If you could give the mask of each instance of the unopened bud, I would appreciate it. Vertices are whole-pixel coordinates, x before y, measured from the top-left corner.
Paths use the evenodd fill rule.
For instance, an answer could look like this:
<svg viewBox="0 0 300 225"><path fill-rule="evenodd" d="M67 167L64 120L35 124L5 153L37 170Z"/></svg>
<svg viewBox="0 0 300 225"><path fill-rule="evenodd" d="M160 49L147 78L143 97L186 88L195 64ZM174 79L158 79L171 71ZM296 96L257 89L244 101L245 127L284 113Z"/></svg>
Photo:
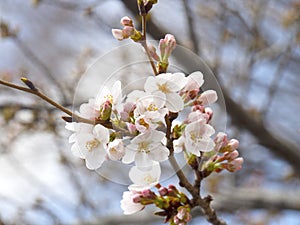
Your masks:
<svg viewBox="0 0 300 225"><path fill-rule="evenodd" d="M161 196L164 196L168 194L168 189L165 187L160 187L158 191Z"/></svg>
<svg viewBox="0 0 300 225"><path fill-rule="evenodd" d="M239 145L239 141L235 139L231 139L228 143L228 147L230 147L231 151L233 151L237 149L238 149Z"/></svg>
<svg viewBox="0 0 300 225"><path fill-rule="evenodd" d="M23 84L25 84L32 90L37 91L37 89L31 81L24 77L23 78L22 76L21 81L25 83Z"/></svg>
<svg viewBox="0 0 300 225"><path fill-rule="evenodd" d="M128 38L133 35L134 35L135 31L135 29L133 27L129 26L125 26L123 29L122 34L123 32L123 36L124 38Z"/></svg>
<svg viewBox="0 0 300 225"><path fill-rule="evenodd" d="M158 56L156 52L156 49L152 44L148 44L148 49L151 56L154 60L159 61L160 61L160 57Z"/></svg>
<svg viewBox="0 0 300 225"><path fill-rule="evenodd" d="M100 110L100 112L99 119L104 121L109 120L112 112L112 105L110 101L106 101L101 105Z"/></svg>
<svg viewBox="0 0 300 225"><path fill-rule="evenodd" d="M231 161L235 159L239 156L239 152L237 150L233 150L235 151L229 152L226 154L225 155L226 159L230 161Z"/></svg>
<svg viewBox="0 0 300 225"><path fill-rule="evenodd" d="M131 18L127 16L123 17L122 17L120 22L122 22L120 23L124 26L129 26L134 27L133 22Z"/></svg>

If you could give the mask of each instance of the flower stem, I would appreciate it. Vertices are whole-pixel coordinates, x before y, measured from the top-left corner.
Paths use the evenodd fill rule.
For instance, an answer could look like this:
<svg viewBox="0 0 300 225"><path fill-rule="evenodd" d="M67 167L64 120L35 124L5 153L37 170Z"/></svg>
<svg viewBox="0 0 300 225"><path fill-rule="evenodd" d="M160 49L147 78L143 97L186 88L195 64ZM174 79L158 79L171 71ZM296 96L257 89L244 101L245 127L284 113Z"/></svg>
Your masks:
<svg viewBox="0 0 300 225"><path fill-rule="evenodd" d="M158 74L155 63L153 62L155 61L153 61L148 48L147 43L146 28L147 30L146 21L146 15L142 15L142 33L143 37L141 43L141 44L143 47L146 53L151 65L153 71L155 76L158 75Z"/></svg>

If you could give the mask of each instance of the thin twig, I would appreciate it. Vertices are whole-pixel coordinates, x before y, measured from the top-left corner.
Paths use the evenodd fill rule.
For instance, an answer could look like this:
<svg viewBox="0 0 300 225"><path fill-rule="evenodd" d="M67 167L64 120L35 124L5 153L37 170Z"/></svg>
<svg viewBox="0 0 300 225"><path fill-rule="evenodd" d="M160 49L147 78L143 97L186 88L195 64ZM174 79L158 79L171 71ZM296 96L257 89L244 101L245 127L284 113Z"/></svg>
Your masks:
<svg viewBox="0 0 300 225"><path fill-rule="evenodd" d="M14 84L0 79L0 84L15 89L25 92L30 93L39 97L53 106L65 113L71 117L73 121L86 123L95 125L96 124L100 124L110 129L112 128L112 124L109 122L97 120L92 120L81 117L71 111L53 100L41 92L37 89L33 90L32 89L17 85Z"/></svg>
<svg viewBox="0 0 300 225"><path fill-rule="evenodd" d="M142 15L142 30L143 40L141 41L141 45L142 45L146 53L151 65L153 71L155 75L159 75L158 74L155 63L153 62L155 61L153 61L148 48L147 42L146 29L147 29L146 24L146 15Z"/></svg>

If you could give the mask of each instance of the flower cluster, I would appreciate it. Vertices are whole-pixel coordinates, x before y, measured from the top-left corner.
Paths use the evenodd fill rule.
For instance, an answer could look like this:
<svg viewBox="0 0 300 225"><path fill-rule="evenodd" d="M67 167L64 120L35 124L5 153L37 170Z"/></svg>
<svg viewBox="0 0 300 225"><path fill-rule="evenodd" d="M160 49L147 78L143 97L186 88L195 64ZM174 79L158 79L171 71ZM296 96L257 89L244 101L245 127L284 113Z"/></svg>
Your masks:
<svg viewBox="0 0 300 225"><path fill-rule="evenodd" d="M214 90L200 91L204 81L202 72L197 71L186 77L183 73L164 73L146 79L142 90L135 90L126 95L122 95L121 81L115 82L111 89L104 87L95 98L80 106L79 115L85 118L95 121L95 125L83 123L67 123L66 128L74 132L70 137L69 142L73 144L72 149L73 154L85 160L88 169L98 169L106 160L120 161L126 164L133 164L128 175L133 184L129 186L130 193L125 192L121 204L126 215L143 209L145 205L152 203L158 205L158 197L150 192L144 192L152 187L159 184L161 172L160 162L167 160L170 154L179 153L183 151L188 159L199 157L206 159L202 169L209 173L214 171L219 172L225 169L232 172L239 170L243 162L242 158L238 158L237 148L239 143L234 139L228 141L225 133L220 133L213 137L215 130L209 123L213 117L213 112L209 105L217 101L217 94ZM175 224L185 224L189 220L188 209L184 206L187 202L180 201L180 205L173 206L177 209L167 216ZM162 189L160 195L169 197L176 192L177 199L179 191L166 191L165 196ZM186 115L182 122L175 120L179 114ZM187 108L191 111L186 114ZM160 208L166 210L166 206Z"/></svg>
<svg viewBox="0 0 300 225"><path fill-rule="evenodd" d="M125 215L133 214L142 210L147 205L153 204L158 208L162 210L154 214L165 217L165 222L170 221L170 225L185 225L191 220L190 209L190 202L188 198L184 193L179 191L175 186L171 185L168 187L163 187L160 185L156 185L158 192L157 194L149 189L144 189L139 191L130 189L123 193L123 198L121 201L121 207L123 210Z"/></svg>

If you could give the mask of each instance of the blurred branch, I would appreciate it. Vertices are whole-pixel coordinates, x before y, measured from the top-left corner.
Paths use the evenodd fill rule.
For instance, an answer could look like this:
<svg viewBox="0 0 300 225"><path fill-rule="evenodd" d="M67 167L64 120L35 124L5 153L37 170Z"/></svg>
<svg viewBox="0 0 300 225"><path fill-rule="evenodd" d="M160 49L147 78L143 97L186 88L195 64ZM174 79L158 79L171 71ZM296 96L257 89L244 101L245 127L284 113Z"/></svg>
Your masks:
<svg viewBox="0 0 300 225"><path fill-rule="evenodd" d="M187 20L187 24L190 38L191 44L192 45L191 48L195 50L198 54L200 54L199 49L199 45L200 45L199 41L195 32L194 25L193 12L189 9L188 0L182 0L182 1L184 7Z"/></svg>
<svg viewBox="0 0 300 225"><path fill-rule="evenodd" d="M300 210L300 199L294 196L300 196L300 190L293 190L289 191L285 189L283 190L271 190L273 189L266 190L262 189L240 188L234 188L232 189L225 189L219 194L214 194L215 198L214 202L214 206L216 209L228 212L243 209L262 209L291 210Z"/></svg>
<svg viewBox="0 0 300 225"><path fill-rule="evenodd" d="M234 101L226 90L223 90L223 93L227 108L227 110L235 125L242 129L248 130L258 141L262 145L271 149L272 152L284 160L290 163L296 173L295 174L300 177L300 155L299 146L297 146L292 142L275 135L268 130L262 120L258 120L255 118L239 104ZM158 27L153 21L149 21L148 32L156 39L158 39L168 32ZM131 6L135 4L127 4L123 4L131 11L135 12L135 7ZM217 68L211 68L216 75Z"/></svg>
<svg viewBox="0 0 300 225"><path fill-rule="evenodd" d="M59 90L64 103L68 102L68 99L64 91L64 88L61 81L60 83L53 75L51 71L33 52L29 47L24 44L20 38L16 35L17 36L13 36L12 39L14 42L28 59L34 64L41 69L47 79L50 79L52 82Z"/></svg>

